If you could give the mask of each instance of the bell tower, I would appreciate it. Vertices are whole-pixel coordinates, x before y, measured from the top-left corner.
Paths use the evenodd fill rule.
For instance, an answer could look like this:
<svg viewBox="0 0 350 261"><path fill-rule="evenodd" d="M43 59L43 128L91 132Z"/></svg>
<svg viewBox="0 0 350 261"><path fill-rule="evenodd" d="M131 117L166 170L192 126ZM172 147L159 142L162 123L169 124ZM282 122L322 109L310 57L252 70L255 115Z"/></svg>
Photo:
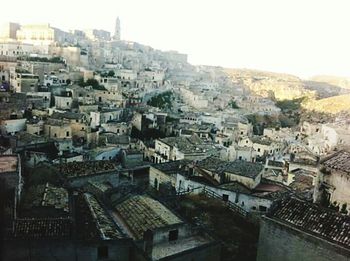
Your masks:
<svg viewBox="0 0 350 261"><path fill-rule="evenodd" d="M117 17L115 25L115 30L113 38L114 40L119 41L121 38L121 34L120 21L119 17Z"/></svg>

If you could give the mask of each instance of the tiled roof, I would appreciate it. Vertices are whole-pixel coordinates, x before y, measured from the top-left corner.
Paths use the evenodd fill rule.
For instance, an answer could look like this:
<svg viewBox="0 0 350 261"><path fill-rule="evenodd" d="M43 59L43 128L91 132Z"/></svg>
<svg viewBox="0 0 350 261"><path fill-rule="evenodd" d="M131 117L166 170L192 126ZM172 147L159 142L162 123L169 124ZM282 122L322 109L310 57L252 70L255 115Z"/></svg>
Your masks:
<svg viewBox="0 0 350 261"><path fill-rule="evenodd" d="M230 182L225 184L219 185L220 188L225 189L231 191L239 192L247 194L250 194L251 192L251 190L242 184L237 182Z"/></svg>
<svg viewBox="0 0 350 261"><path fill-rule="evenodd" d="M281 221L296 228L316 236L344 246L350 249L350 217L328 209L322 208L315 204L309 203L295 198L283 199L277 208L267 216Z"/></svg>
<svg viewBox="0 0 350 261"><path fill-rule="evenodd" d="M268 166L279 167L279 168L283 168L285 164L283 163L285 162L273 160L268 160Z"/></svg>
<svg viewBox="0 0 350 261"><path fill-rule="evenodd" d="M323 165L329 168L337 170L343 171L350 174L350 152L345 151L341 151L334 154L330 157L328 158L323 161Z"/></svg>
<svg viewBox="0 0 350 261"><path fill-rule="evenodd" d="M95 174L109 171L116 170L116 166L113 162L109 161L105 161L101 160L103 161L93 161L75 162L71 162L63 164L56 164L55 166L60 173L64 176L70 178L74 177L91 175Z"/></svg>
<svg viewBox="0 0 350 261"><path fill-rule="evenodd" d="M166 174L170 175L185 171L186 167L191 161L189 160L176 160L178 161L173 161L157 164L152 165L152 167Z"/></svg>
<svg viewBox="0 0 350 261"><path fill-rule="evenodd" d="M70 236L71 232L71 222L69 218L42 218L40 219L15 219L13 229L12 236L16 238L31 238L35 239L50 238L66 238Z"/></svg>
<svg viewBox="0 0 350 261"><path fill-rule="evenodd" d="M123 236L109 215L102 207L95 197L90 194L86 193L83 195L91 213L91 215L95 222L96 228L98 231L102 239L115 239L122 238Z"/></svg>
<svg viewBox="0 0 350 261"><path fill-rule="evenodd" d="M83 118L84 116L84 114L71 112L65 112L61 113L57 112L53 112L53 113L50 117L54 119L74 119L79 120Z"/></svg>
<svg viewBox="0 0 350 261"><path fill-rule="evenodd" d="M244 161L239 160L235 160L237 161L230 162L225 170L227 172L242 176L248 177L250 178L254 178L262 171L264 167L262 164Z"/></svg>
<svg viewBox="0 0 350 261"><path fill-rule="evenodd" d="M197 163L197 166L201 168L206 169L210 171L215 172L219 174L225 173L225 172L234 174L251 178L255 178L263 169L265 167L261 164L238 160L229 162L220 160L219 158L213 157L209 157Z"/></svg>
<svg viewBox="0 0 350 261"><path fill-rule="evenodd" d="M115 208L118 213L131 231L133 236L136 240L143 238L143 233L149 229L152 230L162 227L175 224L182 223L182 220L180 219L168 209L158 201L155 200L147 196L139 195L128 198L124 201L116 206Z"/></svg>

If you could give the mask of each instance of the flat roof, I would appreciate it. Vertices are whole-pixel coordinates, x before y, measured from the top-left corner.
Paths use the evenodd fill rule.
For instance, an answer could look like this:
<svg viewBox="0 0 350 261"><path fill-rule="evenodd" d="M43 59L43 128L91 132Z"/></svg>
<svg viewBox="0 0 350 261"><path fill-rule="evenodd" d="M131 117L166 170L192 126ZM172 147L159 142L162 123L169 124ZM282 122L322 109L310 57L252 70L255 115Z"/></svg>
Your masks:
<svg viewBox="0 0 350 261"><path fill-rule="evenodd" d="M159 260L163 258L175 255L179 253L197 248L211 243L215 241L214 240L208 236L204 235L196 235L184 238L176 241L176 245L172 242L164 242L160 244L156 244L153 246L152 255L152 259L155 260Z"/></svg>
<svg viewBox="0 0 350 261"><path fill-rule="evenodd" d="M17 170L18 161L18 157L14 155L2 155L4 156L0 156L0 173L13 172Z"/></svg>

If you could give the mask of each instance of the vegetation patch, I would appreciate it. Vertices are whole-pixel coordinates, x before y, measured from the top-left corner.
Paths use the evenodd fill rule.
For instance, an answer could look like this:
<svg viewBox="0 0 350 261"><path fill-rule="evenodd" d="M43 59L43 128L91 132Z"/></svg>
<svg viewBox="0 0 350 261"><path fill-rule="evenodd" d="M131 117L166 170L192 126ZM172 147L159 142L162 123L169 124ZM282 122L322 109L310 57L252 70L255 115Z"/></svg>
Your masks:
<svg viewBox="0 0 350 261"><path fill-rule="evenodd" d="M107 90L102 84L101 86L97 80L92 78L88 79L87 80L85 83L82 77L78 82L78 85L82 87L91 86L93 86L91 87L96 90L100 90L104 91Z"/></svg>
<svg viewBox="0 0 350 261"><path fill-rule="evenodd" d="M148 105L162 109L166 109L167 108L171 109L172 107L172 105L173 95L171 91L168 91L161 94L155 96L150 99L147 103L147 105Z"/></svg>
<svg viewBox="0 0 350 261"><path fill-rule="evenodd" d="M257 226L247 221L227 208L222 201L209 198L203 195L189 195L179 202L180 206L179 213L191 222L198 223L209 231L217 238L221 240L222 244L222 255L221 260L225 261L232 260L256 260L258 237L259 230Z"/></svg>

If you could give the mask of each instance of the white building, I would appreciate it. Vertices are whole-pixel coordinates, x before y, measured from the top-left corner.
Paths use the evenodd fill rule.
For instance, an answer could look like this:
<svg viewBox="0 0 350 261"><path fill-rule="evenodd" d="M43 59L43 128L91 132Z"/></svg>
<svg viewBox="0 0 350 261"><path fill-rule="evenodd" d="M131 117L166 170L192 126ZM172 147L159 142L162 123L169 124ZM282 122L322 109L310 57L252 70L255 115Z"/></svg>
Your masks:
<svg viewBox="0 0 350 261"><path fill-rule="evenodd" d="M12 57L28 56L33 53L34 53L34 48L32 44L28 44L15 41L16 42L0 42L0 55L4 55Z"/></svg>
<svg viewBox="0 0 350 261"><path fill-rule="evenodd" d="M26 119L8 119L10 120L5 120L1 121L1 126L0 124L1 129L1 133L4 135L14 135L19 132L25 130L26 126Z"/></svg>

